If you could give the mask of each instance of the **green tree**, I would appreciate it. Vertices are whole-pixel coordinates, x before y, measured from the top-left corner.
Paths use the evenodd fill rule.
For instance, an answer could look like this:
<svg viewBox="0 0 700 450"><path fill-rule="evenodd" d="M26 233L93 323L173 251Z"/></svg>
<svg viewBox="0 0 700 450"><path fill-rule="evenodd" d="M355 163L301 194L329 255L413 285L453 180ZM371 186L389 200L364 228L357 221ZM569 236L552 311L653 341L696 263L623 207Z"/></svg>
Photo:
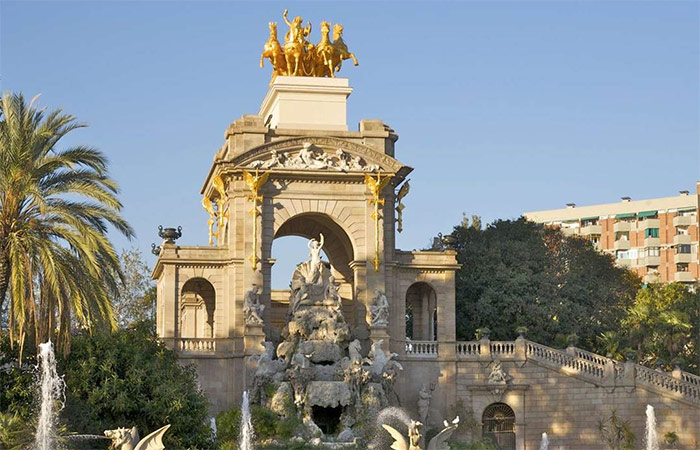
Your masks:
<svg viewBox="0 0 700 450"><path fill-rule="evenodd" d="M589 242L579 238L565 237L558 229L550 228L521 219L515 220L498 220L483 229L472 226L457 226L453 232L457 239L458 262L463 265L456 277L457 334L459 339L473 339L477 328L485 327L491 330L491 339L513 339L517 327L526 326L531 339L547 345L564 345L566 335L576 334L580 339L579 346L595 349L597 335L617 328L638 287L639 280L629 271L615 267L611 258L596 251Z"/></svg>
<svg viewBox="0 0 700 450"><path fill-rule="evenodd" d="M117 293L121 274L117 255L106 235L109 225L129 238L134 234L120 213L122 205L117 198L118 186L108 175L106 157L96 149L85 146L75 146L59 149L59 141L72 131L85 126L60 110L48 112L38 108L33 101L27 104L22 94L5 93L0 102L0 312L9 289L8 323L11 340L18 339L21 350L29 333L36 343L52 338L65 353L69 350L71 321L75 319L88 331L103 325L116 326L110 298Z"/></svg>
<svg viewBox="0 0 700 450"><path fill-rule="evenodd" d="M679 283L651 284L638 291L633 305L629 308L627 316L621 321L629 343L637 350L637 357L640 363L648 365L660 364L671 370L675 360L681 361L686 369L699 374L698 363L700 356L698 345L700 338L700 294L696 288L692 289Z"/></svg>
<svg viewBox="0 0 700 450"><path fill-rule="evenodd" d="M128 250L123 250L120 256L120 264L124 279L123 288L119 290L118 294L113 303L119 327L124 328L134 323L155 320L153 316L153 307L155 303L155 286L150 276L150 270L143 260L141 252L135 248Z"/></svg>
<svg viewBox="0 0 700 450"><path fill-rule="evenodd" d="M61 416L71 430L77 430L81 433L101 434L104 429L136 425L142 437L166 424L172 424L164 440L166 448L209 448L212 444L207 412L208 402L197 385L196 374L193 366L184 367L179 364L176 354L159 342L148 326L141 324L131 329L88 336L76 336L71 354L59 366L59 373L65 373L66 389L66 404Z"/></svg>

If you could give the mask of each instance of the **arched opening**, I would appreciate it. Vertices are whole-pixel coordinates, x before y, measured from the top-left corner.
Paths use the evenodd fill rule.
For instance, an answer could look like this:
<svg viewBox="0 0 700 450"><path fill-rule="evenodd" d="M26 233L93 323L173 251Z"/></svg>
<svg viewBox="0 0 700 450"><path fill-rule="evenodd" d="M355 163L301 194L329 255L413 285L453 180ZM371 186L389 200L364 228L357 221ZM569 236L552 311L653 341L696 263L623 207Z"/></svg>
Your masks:
<svg viewBox="0 0 700 450"><path fill-rule="evenodd" d="M411 285L407 291L406 296L406 335L409 339L416 340L437 340L437 321L437 300L435 291L430 285L424 282L419 282Z"/></svg>
<svg viewBox="0 0 700 450"><path fill-rule="evenodd" d="M289 284L297 264L306 261L309 255L308 240L313 239L320 240L320 234L324 235L324 244L322 254L329 263L343 303L343 311L346 321L353 327L355 323L354 288L354 275L350 265L354 258L352 242L343 228L327 215L318 213L305 213L290 218L280 226L275 235L270 251L271 257L277 261L269 273L271 290L270 295L270 331L280 331L285 327L290 295Z"/></svg>
<svg viewBox="0 0 700 450"><path fill-rule="evenodd" d="M501 403L493 403L485 408L482 418L482 437L489 440L500 450L515 450L515 434L514 430L515 420L515 415L513 410L507 404Z"/></svg>
<svg viewBox="0 0 700 450"><path fill-rule="evenodd" d="M187 281L182 288L180 297L179 320L179 338L214 338L214 314L216 305L215 298L215 291L213 285L207 280L203 278L192 278Z"/></svg>

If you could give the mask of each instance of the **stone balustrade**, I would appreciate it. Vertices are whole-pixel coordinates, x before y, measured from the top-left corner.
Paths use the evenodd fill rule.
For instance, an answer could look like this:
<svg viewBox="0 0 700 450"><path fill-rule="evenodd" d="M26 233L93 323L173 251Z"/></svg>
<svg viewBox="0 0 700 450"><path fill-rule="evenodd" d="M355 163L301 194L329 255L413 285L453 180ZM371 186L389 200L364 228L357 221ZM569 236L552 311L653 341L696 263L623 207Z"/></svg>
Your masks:
<svg viewBox="0 0 700 450"><path fill-rule="evenodd" d="M438 341L418 341L412 340L406 342L405 347L405 352L407 357L412 358L436 358L438 354Z"/></svg>
<svg viewBox="0 0 700 450"><path fill-rule="evenodd" d="M182 352L190 352L194 353L205 352L216 352L216 339L210 338L180 338L178 345L178 350Z"/></svg>
<svg viewBox="0 0 700 450"><path fill-rule="evenodd" d="M490 341L490 351L491 355L501 357L511 356L515 355L516 347L516 343L512 341Z"/></svg>
<svg viewBox="0 0 700 450"><path fill-rule="evenodd" d="M696 403L700 403L700 385L694 384L675 377L665 372L645 367L640 365L636 365L635 370L635 381L639 382L666 392L672 392L676 393L683 398L692 401ZM698 378L691 374L687 374L689 379L692 377Z"/></svg>
<svg viewBox="0 0 700 450"><path fill-rule="evenodd" d="M573 374L587 376L596 379L603 379L605 372L605 365L558 350L539 344L528 341L526 345L526 353L527 357L543 363L567 369Z"/></svg>

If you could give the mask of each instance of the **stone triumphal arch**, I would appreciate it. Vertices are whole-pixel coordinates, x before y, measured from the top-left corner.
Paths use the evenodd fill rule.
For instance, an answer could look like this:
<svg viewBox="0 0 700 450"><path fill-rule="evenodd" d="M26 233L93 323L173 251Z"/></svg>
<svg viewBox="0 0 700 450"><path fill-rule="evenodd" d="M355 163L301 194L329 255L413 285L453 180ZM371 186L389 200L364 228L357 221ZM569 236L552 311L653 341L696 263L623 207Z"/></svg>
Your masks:
<svg viewBox="0 0 700 450"><path fill-rule="evenodd" d="M167 240L162 243L153 276L158 280L158 335L185 360L196 363L203 388L217 394L211 397L215 411L235 405L244 389L250 385L252 374L246 357L261 352L263 341L276 341L285 323L290 291L271 290L272 246L276 237L293 236L319 240L323 236L323 250L340 295L345 318L365 350L381 339L385 350L404 355L416 348L432 348L432 358L449 360L454 351L447 347L438 356L436 339L454 343L454 272L458 268L454 250L402 251L395 248L395 233L401 225L402 197L408 190L405 177L413 170L396 159L397 134L379 119L361 120L357 131L349 131L346 122L346 101L352 90L346 78L275 77L258 113L237 118L226 131L224 144L217 152L202 189L204 207L210 214L209 224L202 224L202 232L209 228L211 246L181 246ZM406 304L411 297L417 306L426 285L431 290L421 309L414 310L415 319L425 321L413 345L406 346ZM379 291L389 302L389 323L371 325L370 304ZM259 291L260 323L246 323L244 311L245 298ZM209 304L187 291L191 279L206 283Z"/></svg>

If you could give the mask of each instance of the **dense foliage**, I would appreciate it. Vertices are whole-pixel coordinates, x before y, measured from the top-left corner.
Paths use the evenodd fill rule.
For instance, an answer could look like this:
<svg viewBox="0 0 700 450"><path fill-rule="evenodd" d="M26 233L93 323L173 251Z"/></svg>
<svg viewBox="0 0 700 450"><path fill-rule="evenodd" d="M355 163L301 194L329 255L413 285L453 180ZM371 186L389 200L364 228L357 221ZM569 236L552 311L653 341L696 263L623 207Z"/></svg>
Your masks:
<svg viewBox="0 0 700 450"><path fill-rule="evenodd" d="M516 220L499 220L482 229L478 226L469 226L464 222L453 231L457 239L458 262L463 266L456 274L457 339L473 340L478 328L489 328L492 339L514 339L517 327L528 327L528 338L546 345L564 346L569 335L577 335L581 347L595 349L597 338L603 332L617 329L627 310L631 305L640 280L629 271L615 266L611 258L596 251L589 241L574 237L566 237L557 229L545 227L522 218Z"/></svg>
<svg viewBox="0 0 700 450"><path fill-rule="evenodd" d="M18 343L21 352L27 343L37 344L52 339L66 354L69 350L72 323L77 320L85 330L93 330L102 327L112 328L116 325L110 300L118 291L121 274L116 253L107 236L108 225L130 238L134 233L120 214L122 206L117 198L118 186L108 175L106 157L96 149L80 145L59 149L60 141L72 131L85 126L60 110L48 112L37 107L34 102L27 103L22 95L9 93L3 94L0 104L0 314L6 314L10 337ZM4 307L7 293L10 305Z"/></svg>
<svg viewBox="0 0 700 450"><path fill-rule="evenodd" d="M678 283L648 285L639 291L632 306L622 323L619 346L629 346L637 352L636 359L643 364L653 366L660 365L670 370L677 363L690 372L699 373L700 353L697 346L700 341L700 292Z"/></svg>
<svg viewBox="0 0 700 450"><path fill-rule="evenodd" d="M124 328L136 323L155 320L154 308L156 300L156 294L155 285L150 275L150 270L144 261L141 252L135 248L128 250L123 250L120 256L120 265L123 276L123 285L113 300L114 308L118 326Z"/></svg>
<svg viewBox="0 0 700 450"><path fill-rule="evenodd" d="M66 405L62 415L69 428L84 433L101 434L103 430L129 425L137 425L142 437L166 424L172 424L164 440L167 448L193 448L204 449L211 446L211 432L207 415L207 400L198 388L194 368L181 366L177 360L177 356L158 342L147 326L139 326L132 330L121 330L114 333L79 337L75 339L72 353L59 367L59 373L65 373L66 389Z"/></svg>

